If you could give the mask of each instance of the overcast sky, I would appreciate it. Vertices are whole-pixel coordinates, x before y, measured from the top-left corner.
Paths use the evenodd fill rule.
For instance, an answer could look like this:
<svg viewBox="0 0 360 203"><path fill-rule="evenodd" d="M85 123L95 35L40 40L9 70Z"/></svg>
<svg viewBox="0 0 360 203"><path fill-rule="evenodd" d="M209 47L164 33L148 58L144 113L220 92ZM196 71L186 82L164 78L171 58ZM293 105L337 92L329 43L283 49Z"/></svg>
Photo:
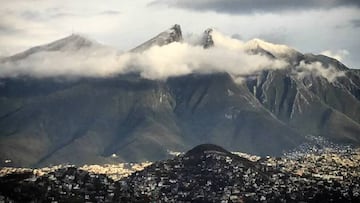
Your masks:
<svg viewBox="0 0 360 203"><path fill-rule="evenodd" d="M111 0L11 0L0 0L0 56L7 56L37 45L50 42L69 35L73 32L79 33L104 44L114 46L121 50L127 50L139 44L176 23L181 25L184 34L191 33L202 33L207 27L213 27L228 35L233 35L244 40L259 38L275 43L287 44L302 52L323 53L336 56L351 68L360 68L360 44L359 40L360 32L360 0L218 0L133 0L129 1Z"/></svg>

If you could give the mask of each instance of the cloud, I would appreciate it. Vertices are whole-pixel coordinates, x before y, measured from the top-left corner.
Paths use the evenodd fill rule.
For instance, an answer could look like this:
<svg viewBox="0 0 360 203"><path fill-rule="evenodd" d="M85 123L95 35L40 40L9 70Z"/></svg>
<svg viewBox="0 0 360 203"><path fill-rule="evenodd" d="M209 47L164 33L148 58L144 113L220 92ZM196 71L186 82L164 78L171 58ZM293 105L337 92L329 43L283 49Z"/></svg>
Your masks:
<svg viewBox="0 0 360 203"><path fill-rule="evenodd" d="M90 48L91 49L62 51L41 51L33 54L21 60L10 61L0 64L0 77L7 77L30 76L39 78L44 77L51 77L64 76L77 77L81 76L88 77L100 77L107 76L117 71L118 66L121 62L119 58L116 50L104 48L98 48L94 49Z"/></svg>
<svg viewBox="0 0 360 203"><path fill-rule="evenodd" d="M343 7L336 9L304 9L300 11L276 13L277 10L264 10L266 6L257 5L258 8L264 7L263 11L254 15L255 11L238 8L234 12L242 15L223 15L226 10L222 13L212 12L196 12L190 9L179 9L174 6L163 9L168 4L164 1L163 6L146 6L152 0L136 0L130 1L108 0L105 4L98 0L64 0L60 1L52 0L0 0L0 24L5 23L14 31L21 31L14 33L0 31L0 52L7 55L13 54L38 44L42 44L69 34L73 32L84 33L105 44L110 44L124 50L131 49L144 40L154 35L168 26L177 23L183 25L185 31L199 33L211 25L228 34L239 33L245 41L257 37L271 42L288 44L304 52L318 53L326 49L335 50L344 48L353 53L359 52L360 48L358 37L358 31L350 23L352 19L360 19L359 7ZM353 54L346 59L345 64L352 68L359 68L360 59ZM121 15L111 15L101 14L103 11L121 11ZM39 15L35 18L24 18L23 14L27 12ZM334 29L338 25L344 25L339 29ZM200 4L202 0L192 2ZM221 2L230 2L233 0L226 0ZM309 32L309 30L316 30L316 32ZM325 0L329 3L334 0ZM304 1L298 0L297 4ZM291 1L287 0L285 4Z"/></svg>
<svg viewBox="0 0 360 203"><path fill-rule="evenodd" d="M114 30L119 30L121 23L118 15L115 15L119 6L112 0L108 2L112 5L97 5L95 1L87 1L85 5L84 2L72 1L65 0L61 2L50 0L26 1L14 0L1 4L0 10L0 53L3 55L10 55L30 47L53 40L74 32L81 33L86 33L91 35L102 41L109 40L110 37L106 36L110 33L119 34ZM113 36L110 41L115 41Z"/></svg>
<svg viewBox="0 0 360 203"><path fill-rule="evenodd" d="M24 31L20 29L7 24L3 22L0 22L0 34L13 34L21 32L22 32Z"/></svg>
<svg viewBox="0 0 360 203"><path fill-rule="evenodd" d="M138 53L120 53L113 49L104 47L92 47L75 51L54 51L48 52L44 51L33 54L22 60L8 61L4 63L0 64L0 77L15 77L25 75L36 77L55 77L59 76L72 77L105 77L132 72L138 72L143 78L162 80L174 76L179 76L194 73L201 73L226 72L237 78L242 75L251 74L264 69L275 69L284 68L289 65L285 62L280 60L270 59L265 56L248 54L245 49L245 45L242 41L231 38L214 31L213 36L216 46L209 49L205 49L201 46L186 42L182 43L175 42L164 46L154 46L144 52Z"/></svg>
<svg viewBox="0 0 360 203"><path fill-rule="evenodd" d="M311 75L320 76L326 78L329 82L333 82L339 77L344 77L345 75L344 71L339 71L335 68L331 66L327 67L323 66L321 62L306 63L305 61L301 61L300 63L294 70L295 75L299 78L304 78L307 76Z"/></svg>
<svg viewBox="0 0 360 203"><path fill-rule="evenodd" d="M60 18L73 17L79 17L81 16L77 14L72 12L67 12L63 11L60 9L47 9L43 11L41 11L27 10L20 13L19 16L25 20L32 21L40 21L44 22L45 21L49 21Z"/></svg>
<svg viewBox="0 0 360 203"><path fill-rule="evenodd" d="M121 14L121 12L116 10L107 10L102 12L99 14L106 15L117 15Z"/></svg>
<svg viewBox="0 0 360 203"><path fill-rule="evenodd" d="M199 0L195 1L191 0L155 0L149 4L150 6L155 5L166 5L170 7L174 7L193 10L202 11L213 11L221 13L239 14L243 13L262 12L275 12L293 10L322 9L328 9L345 6L354 7L360 8L360 1L356 0L225 0L227 1L219 0Z"/></svg>
<svg viewBox="0 0 360 203"><path fill-rule="evenodd" d="M287 30L285 29L279 28L275 31L271 31L259 34L257 37L261 39L263 39L270 42L278 44L287 44L289 36L288 37Z"/></svg>
<svg viewBox="0 0 360 203"><path fill-rule="evenodd" d="M243 38L240 34L236 33L231 36L231 37L235 39L242 40Z"/></svg>
<svg viewBox="0 0 360 203"><path fill-rule="evenodd" d="M258 39L245 42L222 34L214 30L212 34L215 46L206 50L198 43L202 36L193 34L186 36L184 42L175 42L162 46L154 46L142 52L129 52L121 53L115 49L101 45L95 43L88 47L69 47L56 51L40 51L30 55L24 59L18 60L10 60L0 63L0 78L9 77L30 76L39 78L46 77L68 77L72 78L81 77L111 77L119 74L134 73L139 73L141 77L149 79L160 80L166 80L167 78L185 75L193 73L200 74L227 72L239 83L244 81L245 76L257 74L259 71L273 69L281 69L290 67L289 63L281 59L273 59L263 55L252 54L248 50L260 46L276 55L276 53L287 53L293 49L282 45L274 45ZM300 64L292 69L294 75L300 79L311 75L320 76L332 83L338 77L345 76L344 72L338 70L331 66L325 67L319 62L307 63L301 60ZM337 53L347 55L346 50L342 50Z"/></svg>
<svg viewBox="0 0 360 203"><path fill-rule="evenodd" d="M345 58L350 54L349 51L348 51L344 49L340 50L338 50L334 52L330 50L328 50L321 52L321 54L332 58L337 59L337 60L342 62L344 58Z"/></svg>
<svg viewBox="0 0 360 203"><path fill-rule="evenodd" d="M350 21L351 25L355 28L359 28L360 26L360 19L354 19Z"/></svg>

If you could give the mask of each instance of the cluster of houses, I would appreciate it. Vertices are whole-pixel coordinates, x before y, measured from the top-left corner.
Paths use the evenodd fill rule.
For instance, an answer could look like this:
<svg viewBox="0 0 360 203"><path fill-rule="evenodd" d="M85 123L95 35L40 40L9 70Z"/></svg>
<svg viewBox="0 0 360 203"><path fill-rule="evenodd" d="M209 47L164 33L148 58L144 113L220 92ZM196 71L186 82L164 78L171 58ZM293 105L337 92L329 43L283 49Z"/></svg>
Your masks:
<svg viewBox="0 0 360 203"><path fill-rule="evenodd" d="M222 152L206 151L200 155L195 157L183 155L173 159L155 163L149 167L122 180L123 189L120 193L129 193L133 194L132 200L158 200L166 202L187 202L191 201L220 202L292 202L296 201L313 202L347 202L360 200L360 156L360 150L350 151L331 151L320 154L310 154L296 160L288 158L273 158L269 157L255 161L247 161Z"/></svg>
<svg viewBox="0 0 360 203"><path fill-rule="evenodd" d="M137 171L143 170L146 167L152 164L152 162L146 161L145 162L133 163L122 163L114 164L94 165L85 165L80 167L81 170L84 170L92 173L99 174L105 174L109 177L116 181L128 176Z"/></svg>
<svg viewBox="0 0 360 203"><path fill-rule="evenodd" d="M10 173L12 169L1 169L0 182L0 202L10 202L14 200L23 202L32 201L57 202L176 202L305 202L360 202L360 149L354 149L338 150L330 149L303 154L302 156L286 156L278 158L268 157L259 159L249 156L240 156L221 150L207 148L206 150L183 154L168 160L152 163L121 165L85 166L78 168L71 166L32 170L23 169Z"/></svg>
<svg viewBox="0 0 360 203"><path fill-rule="evenodd" d="M66 167L36 178L32 175L23 179L19 179L20 174L11 174L4 176L0 180L1 193L6 192L6 194L2 194L0 195L4 202L54 202L52 203L61 202L111 202L115 199L116 187L116 183L110 178L103 174L95 174L72 167Z"/></svg>

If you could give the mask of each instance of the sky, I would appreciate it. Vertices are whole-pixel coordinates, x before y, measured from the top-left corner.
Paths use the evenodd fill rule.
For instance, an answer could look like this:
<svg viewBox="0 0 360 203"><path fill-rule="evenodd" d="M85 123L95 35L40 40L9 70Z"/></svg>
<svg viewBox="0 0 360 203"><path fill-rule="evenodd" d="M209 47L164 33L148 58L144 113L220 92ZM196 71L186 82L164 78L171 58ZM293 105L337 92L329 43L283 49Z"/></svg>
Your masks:
<svg viewBox="0 0 360 203"><path fill-rule="evenodd" d="M273 43L286 44L304 53L323 54L337 58L351 68L360 68L360 43L359 39L360 23L360 0L225 0L133 0L129 1L109 0L61 0L0 0L0 56L8 56L34 46L47 43L67 36L73 33L78 33L103 44L113 46L120 50L128 50L147 40L162 31L169 28L174 24L180 24L184 35L195 33L201 33L210 26L226 34L246 41L255 38L260 38Z"/></svg>

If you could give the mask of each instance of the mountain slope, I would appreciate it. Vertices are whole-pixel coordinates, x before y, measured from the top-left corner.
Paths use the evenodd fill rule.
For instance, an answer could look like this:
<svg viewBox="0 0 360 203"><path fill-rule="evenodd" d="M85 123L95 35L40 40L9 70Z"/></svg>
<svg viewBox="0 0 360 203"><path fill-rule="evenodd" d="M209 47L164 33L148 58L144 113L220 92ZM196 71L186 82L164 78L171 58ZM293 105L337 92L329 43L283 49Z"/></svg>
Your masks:
<svg viewBox="0 0 360 203"><path fill-rule="evenodd" d="M248 152L265 155L269 153L274 154L280 154L282 150L295 146L303 141L300 135L296 132L289 128L279 120L271 115L250 93L245 86L240 86L234 82L232 78L227 74L213 74L211 75L192 75L170 79L168 81L176 96L176 104L175 113L181 118L180 122L187 135L192 135L187 139L196 144L200 144L206 141L219 144L233 150L242 149ZM267 130L270 128L274 129L271 131Z"/></svg>
<svg viewBox="0 0 360 203"><path fill-rule="evenodd" d="M3 103L7 105L10 100L14 106L3 109L3 117L0 121L0 125L3 130L1 138L1 158L6 159L11 159L15 165L43 165L67 162L74 163L102 163L122 160L131 161L152 160L167 157L167 150L182 151L205 140L216 143L220 143L234 150L242 149L259 154L280 154L282 150L294 147L301 143L301 136L278 120L274 118L253 99L246 88L239 89L227 74L198 76L186 76L172 79L166 82L148 80L129 75L121 76L111 79L85 79L74 82L59 82L55 80L41 81L37 80L32 88L36 89L41 86L57 86L53 89L38 96L36 92L31 95L2 95ZM21 86L26 90L26 84L31 84L31 80L20 79L16 82L12 80L11 86ZM183 80L192 86L189 88L183 87ZM225 95L226 99L221 100L217 99L219 94ZM272 132L267 130L272 126L277 126ZM118 158L112 158L111 154L117 154ZM230 90L235 95L229 96ZM254 127L260 124L264 127Z"/></svg>

